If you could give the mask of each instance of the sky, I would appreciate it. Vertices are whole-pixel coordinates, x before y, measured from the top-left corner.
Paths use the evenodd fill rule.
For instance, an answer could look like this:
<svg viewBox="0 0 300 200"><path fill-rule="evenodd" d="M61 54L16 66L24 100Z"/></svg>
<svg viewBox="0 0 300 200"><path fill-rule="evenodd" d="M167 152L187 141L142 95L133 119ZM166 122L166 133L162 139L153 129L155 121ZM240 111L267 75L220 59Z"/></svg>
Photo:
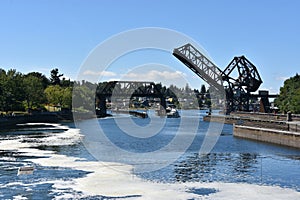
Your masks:
<svg viewBox="0 0 300 200"><path fill-rule="evenodd" d="M38 71L48 76L51 69L56 68L68 78L76 79L84 62L97 46L108 39L125 31L147 27L156 27L174 30L190 37L205 49L212 60L220 69L224 69L234 57L244 55L256 66L263 81L260 89L268 89L272 93L278 93L285 79L300 72L300 11L300 0L212 0L208 1L196 0L166 0L162 1L158 0L43 0L0 0L0 68L6 69L15 69L23 73ZM168 84L176 83L176 77L182 76L193 88L199 88L203 81L196 77L182 64L166 52L145 50L120 57L103 71L85 71L86 74L101 75L108 80L120 79L122 77L130 77L134 79L144 79L149 76L154 80ZM152 62L157 63L154 67L147 71L147 64ZM143 73L139 77L135 72ZM132 70L137 68L146 70ZM165 67L160 68L160 64Z"/></svg>

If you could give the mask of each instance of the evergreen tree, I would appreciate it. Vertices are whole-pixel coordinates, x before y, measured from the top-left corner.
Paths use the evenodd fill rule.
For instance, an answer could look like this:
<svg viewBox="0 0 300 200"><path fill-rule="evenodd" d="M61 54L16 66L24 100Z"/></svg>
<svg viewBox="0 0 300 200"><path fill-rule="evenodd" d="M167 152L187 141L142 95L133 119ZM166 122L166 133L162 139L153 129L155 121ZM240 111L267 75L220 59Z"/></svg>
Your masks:
<svg viewBox="0 0 300 200"><path fill-rule="evenodd" d="M202 84L200 92L201 94L205 94L206 92L206 88L204 84Z"/></svg>
<svg viewBox="0 0 300 200"><path fill-rule="evenodd" d="M61 84L60 79L61 76L62 78L63 74L59 74L59 70L56 68L52 70L51 69L51 73L50 82L54 85L59 85Z"/></svg>

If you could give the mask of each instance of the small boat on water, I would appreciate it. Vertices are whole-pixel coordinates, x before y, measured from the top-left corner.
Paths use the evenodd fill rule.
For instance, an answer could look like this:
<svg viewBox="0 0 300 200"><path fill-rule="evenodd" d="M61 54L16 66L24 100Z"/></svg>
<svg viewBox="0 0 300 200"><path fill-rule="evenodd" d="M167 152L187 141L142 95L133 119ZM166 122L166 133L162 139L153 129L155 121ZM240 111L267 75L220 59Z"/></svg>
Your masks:
<svg viewBox="0 0 300 200"><path fill-rule="evenodd" d="M22 166L24 167L19 167L18 172L17 176L18 175L28 175L33 174L34 168L33 166Z"/></svg>
<svg viewBox="0 0 300 200"><path fill-rule="evenodd" d="M148 116L147 112L132 111L129 111L129 114L136 117L144 118L148 118Z"/></svg>
<svg viewBox="0 0 300 200"><path fill-rule="evenodd" d="M166 114L167 118L179 118L180 116L178 110L174 107L176 106L173 106L169 105L166 109Z"/></svg>

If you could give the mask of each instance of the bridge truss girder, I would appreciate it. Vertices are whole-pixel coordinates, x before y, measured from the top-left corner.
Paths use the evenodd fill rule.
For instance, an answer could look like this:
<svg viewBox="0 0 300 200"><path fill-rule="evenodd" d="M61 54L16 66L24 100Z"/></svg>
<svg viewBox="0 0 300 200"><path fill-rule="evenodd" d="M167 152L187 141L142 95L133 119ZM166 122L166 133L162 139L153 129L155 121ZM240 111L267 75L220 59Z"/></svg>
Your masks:
<svg viewBox="0 0 300 200"><path fill-rule="evenodd" d="M127 81L109 81L111 82L102 83L102 87L97 87L96 96L96 102L97 106L100 110L98 115L106 115L106 99L108 99L114 102L115 102L119 99L127 99L129 100L135 97L148 97L159 98L160 100L160 113L165 113L166 103L164 95L163 95L154 82L149 82Z"/></svg>
<svg viewBox="0 0 300 200"><path fill-rule="evenodd" d="M223 88L222 71L212 62L204 55L194 47L190 44L189 43L187 44L173 50L173 55L177 58L182 62L196 74L205 81L216 89L219 90L223 90Z"/></svg>
<svg viewBox="0 0 300 200"><path fill-rule="evenodd" d="M154 82L148 82L128 81L109 81L111 82L107 82L103 88L99 88L96 93L97 93L97 96L113 97L111 96L118 97L156 97L160 98L163 94L159 91Z"/></svg>

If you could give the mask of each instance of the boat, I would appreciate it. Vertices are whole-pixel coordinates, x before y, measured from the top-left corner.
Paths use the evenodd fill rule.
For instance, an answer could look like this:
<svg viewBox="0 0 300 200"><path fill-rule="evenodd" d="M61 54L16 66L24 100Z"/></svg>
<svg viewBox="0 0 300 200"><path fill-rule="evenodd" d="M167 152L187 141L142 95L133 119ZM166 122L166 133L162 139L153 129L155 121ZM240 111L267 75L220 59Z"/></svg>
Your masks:
<svg viewBox="0 0 300 200"><path fill-rule="evenodd" d="M178 111L174 105L169 105L166 109L166 114L167 118L179 118L180 116Z"/></svg>
<svg viewBox="0 0 300 200"><path fill-rule="evenodd" d="M28 175L33 174L34 168L33 166L22 166L24 167L19 167L18 172L17 176L18 175Z"/></svg>

